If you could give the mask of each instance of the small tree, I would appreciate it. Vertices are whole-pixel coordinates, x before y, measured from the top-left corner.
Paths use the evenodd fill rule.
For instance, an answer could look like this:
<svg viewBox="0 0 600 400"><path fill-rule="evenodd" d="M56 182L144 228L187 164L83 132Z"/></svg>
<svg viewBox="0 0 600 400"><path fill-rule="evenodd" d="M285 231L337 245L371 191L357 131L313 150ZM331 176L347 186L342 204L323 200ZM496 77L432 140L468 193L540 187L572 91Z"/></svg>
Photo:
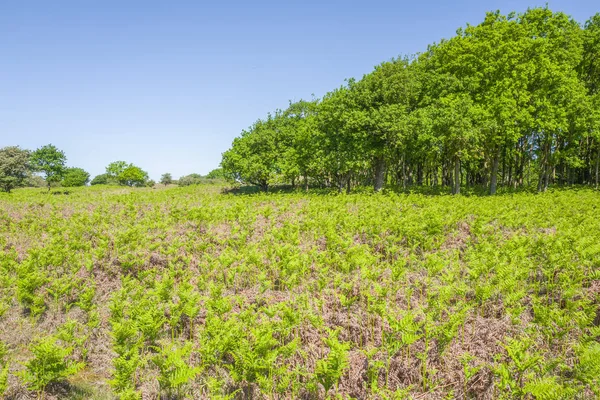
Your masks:
<svg viewBox="0 0 600 400"><path fill-rule="evenodd" d="M85 186L89 181L90 176L88 172L80 168L67 168L65 171L62 183L62 186L68 187Z"/></svg>
<svg viewBox="0 0 600 400"><path fill-rule="evenodd" d="M38 149L31 154L31 163L35 171L43 172L47 185L49 191L52 182L60 182L65 170L66 157L63 151L60 150L52 144L49 144Z"/></svg>
<svg viewBox="0 0 600 400"><path fill-rule="evenodd" d="M94 177L90 183L91 185L110 184L116 184L116 178L106 173L105 174L101 174Z"/></svg>
<svg viewBox="0 0 600 400"><path fill-rule="evenodd" d="M11 146L0 149L0 188L8 193L13 189L23 184L24 181L27 177L30 169L29 162L29 151L20 149L18 146Z"/></svg>
<svg viewBox="0 0 600 400"><path fill-rule="evenodd" d="M130 163L123 161L116 161L109 164L106 169L106 181L103 176L99 176L94 179L98 178L97 184L110 183L111 180L115 180L118 184L128 186L137 186L135 187L145 186L148 180L148 174L140 168Z"/></svg>
<svg viewBox="0 0 600 400"><path fill-rule="evenodd" d="M179 178L177 182L179 186L188 186L193 185L200 184L203 182L203 178L201 175L194 173L190 174Z"/></svg>
<svg viewBox="0 0 600 400"><path fill-rule="evenodd" d="M140 168L134 165L130 165L122 171L117 177L117 181L122 185L139 187L140 186L144 186L148 178L148 174Z"/></svg>
<svg viewBox="0 0 600 400"><path fill-rule="evenodd" d="M218 168L210 171L206 176L207 179L220 179L224 180L226 177L225 178L225 173L222 168Z"/></svg>
<svg viewBox="0 0 600 400"><path fill-rule="evenodd" d="M171 184L173 181L172 176L170 173L166 173L161 176L161 178L160 183L166 186L167 185Z"/></svg>
<svg viewBox="0 0 600 400"><path fill-rule="evenodd" d="M106 174L115 178L119 176L126 168L132 165L124 161L117 161L110 163L106 168Z"/></svg>

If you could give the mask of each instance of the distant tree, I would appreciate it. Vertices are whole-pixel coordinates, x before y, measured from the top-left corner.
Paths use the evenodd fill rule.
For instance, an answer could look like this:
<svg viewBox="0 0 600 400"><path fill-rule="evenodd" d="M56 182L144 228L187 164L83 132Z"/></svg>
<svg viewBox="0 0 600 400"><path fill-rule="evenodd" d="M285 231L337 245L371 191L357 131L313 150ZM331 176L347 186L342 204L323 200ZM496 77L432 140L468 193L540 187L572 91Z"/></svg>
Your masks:
<svg viewBox="0 0 600 400"><path fill-rule="evenodd" d="M205 177L205 178L210 179L225 179L225 173L222 168L218 168L210 171Z"/></svg>
<svg viewBox="0 0 600 400"><path fill-rule="evenodd" d="M132 165L124 161L117 161L110 163L106 168L106 173L110 176L114 177L115 178L119 176L126 168Z"/></svg>
<svg viewBox="0 0 600 400"><path fill-rule="evenodd" d="M157 184L156 183L154 180L150 179L145 182L145 186L148 187L153 187Z"/></svg>
<svg viewBox="0 0 600 400"><path fill-rule="evenodd" d="M28 187L41 188L46 187L46 181L40 176L35 174L29 173L28 177L24 180L23 185L23 186Z"/></svg>
<svg viewBox="0 0 600 400"><path fill-rule="evenodd" d="M115 183L116 185L116 178L114 178L110 175L106 173L105 174L101 174L94 177L90 183L92 185L97 185Z"/></svg>
<svg viewBox="0 0 600 400"><path fill-rule="evenodd" d="M161 176L161 178L160 183L166 186L167 185L171 184L173 181L172 176L170 173L166 173Z"/></svg>
<svg viewBox="0 0 600 400"><path fill-rule="evenodd" d="M4 191L9 192L13 189L23 184L24 180L28 177L28 173L30 169L29 162L29 151L21 149L17 146L11 146L0 149L0 186Z"/></svg>
<svg viewBox="0 0 600 400"><path fill-rule="evenodd" d="M56 182L60 182L65 170L65 164L67 159L63 151L60 150L52 144L49 144L38 149L32 153L30 161L35 171L43 173L47 186L49 192L51 183Z"/></svg>
<svg viewBox="0 0 600 400"><path fill-rule="evenodd" d="M117 176L117 180L121 185L130 186L140 187L145 185L148 180L148 174L140 168L131 164L130 164Z"/></svg>
<svg viewBox="0 0 600 400"><path fill-rule="evenodd" d="M140 168L130 163L123 161L116 161L109 164L106 168L106 183L110 183L115 180L117 184L128 186L134 186L138 187L143 186L148 182L148 174ZM105 178L99 176L96 185L105 180Z"/></svg>
<svg viewBox="0 0 600 400"><path fill-rule="evenodd" d="M178 185L181 186L188 186L202 183L205 179L199 174L194 173L181 177L178 181Z"/></svg>
<svg viewBox="0 0 600 400"><path fill-rule="evenodd" d="M66 168L62 182L62 186L68 187L85 186L89 181L90 176L88 172L80 168Z"/></svg>

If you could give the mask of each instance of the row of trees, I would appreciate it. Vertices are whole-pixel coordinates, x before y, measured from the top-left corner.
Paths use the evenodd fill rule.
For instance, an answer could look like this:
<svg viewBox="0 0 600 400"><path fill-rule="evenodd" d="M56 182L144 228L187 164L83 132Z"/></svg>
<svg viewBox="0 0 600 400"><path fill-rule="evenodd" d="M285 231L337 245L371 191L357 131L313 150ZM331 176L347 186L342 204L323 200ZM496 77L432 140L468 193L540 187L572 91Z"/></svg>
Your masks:
<svg viewBox="0 0 600 400"><path fill-rule="evenodd" d="M34 151L30 151L16 146L10 146L0 149L0 188L4 191L9 192L13 189L22 186L40 186L39 179L50 191L51 185L59 185L65 187L86 186L90 181L90 174L81 168L67 167L66 163L67 159L65 153L50 143ZM117 184L129 186L143 186L153 182L148 179L148 174L137 166L121 161L117 161L110 164L106 169L106 173L95 177L90 184Z"/></svg>
<svg viewBox="0 0 600 400"><path fill-rule="evenodd" d="M147 172L143 170L139 167L124 161L116 161L109 164L106 168L106 173L96 176L91 183L92 185L105 184L110 184L128 186L132 187L153 186L154 182L149 179Z"/></svg>
<svg viewBox="0 0 600 400"><path fill-rule="evenodd" d="M551 184L598 184L600 154L600 13L581 25L562 12L555 13L546 7L530 9L520 14L488 13L481 24L459 29L454 37L429 46L426 52L411 58L405 57L383 63L359 80L350 79L342 86L328 93L321 99L291 103L286 110L279 110L256 122L233 141L232 147L223 154L222 166L229 179L256 185L265 190L271 185L280 183L344 187L348 190L357 185L372 185L377 192L385 185L404 187L411 185L449 186L455 194L465 185L487 186L493 195L499 186L514 187L534 185L542 192Z"/></svg>
<svg viewBox="0 0 600 400"><path fill-rule="evenodd" d="M66 166L66 157L63 151L50 144L38 149L32 152L21 148L17 146L11 146L0 149L0 188L4 191L9 192L14 188L28 184L35 183L36 173L42 173L44 184L50 189L51 185L58 183L65 187L82 186L89 182L89 173L80 168Z"/></svg>
<svg viewBox="0 0 600 400"><path fill-rule="evenodd" d="M124 161L116 161L109 164L106 168L106 172L95 177L90 181L90 174L81 168L67 167L65 153L51 143L34 151L25 150L17 146L11 146L0 149L0 189L9 193L14 188L25 186L47 186L49 191L53 184L65 187L85 186L89 183L93 185L120 185L133 187L154 186L155 182L149 179L147 172L135 165ZM224 179L224 171L219 168L209 172L206 176L195 174L186 175L177 180L173 179L170 173L163 174L160 181L163 185L177 184L181 186L186 186L211 182Z"/></svg>

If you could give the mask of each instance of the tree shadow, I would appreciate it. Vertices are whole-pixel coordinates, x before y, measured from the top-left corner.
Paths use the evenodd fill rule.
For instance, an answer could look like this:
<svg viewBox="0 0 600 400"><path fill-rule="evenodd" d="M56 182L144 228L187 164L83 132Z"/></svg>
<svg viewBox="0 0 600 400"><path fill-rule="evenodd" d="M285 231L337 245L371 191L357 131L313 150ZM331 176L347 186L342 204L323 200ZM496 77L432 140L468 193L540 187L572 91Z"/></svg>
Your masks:
<svg viewBox="0 0 600 400"><path fill-rule="evenodd" d="M225 187L221 188L221 193L230 195L241 196L247 196L265 194L300 194L329 196L336 195L354 195L358 194L367 195L379 195L379 193L375 193L372 186L363 186L355 187L347 194L345 190L340 190L335 187L309 187L308 191L303 187L293 187L290 185L279 185L270 187L267 192L262 190L257 186L253 185L243 185L245 186ZM489 186L467 186L462 188L459 196L468 197L498 197L511 196L519 194L541 194L535 186L520 187L518 188L498 187L497 191L495 195L489 195ZM395 186L386 186L381 192L382 194L413 195L418 195L430 197L448 196L452 196L452 188L445 186L424 186L412 185L407 187ZM591 190L595 187L587 185L555 185L548 188L547 193L567 191L574 192L578 192L584 190Z"/></svg>

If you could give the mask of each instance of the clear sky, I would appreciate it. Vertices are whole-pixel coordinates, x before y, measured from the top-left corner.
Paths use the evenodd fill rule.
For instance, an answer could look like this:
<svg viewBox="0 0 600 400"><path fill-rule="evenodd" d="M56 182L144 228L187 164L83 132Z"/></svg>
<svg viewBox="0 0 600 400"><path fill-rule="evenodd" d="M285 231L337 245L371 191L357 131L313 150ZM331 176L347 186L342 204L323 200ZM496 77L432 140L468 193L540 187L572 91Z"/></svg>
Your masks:
<svg viewBox="0 0 600 400"><path fill-rule="evenodd" d="M84 168L94 175L101 173L110 161L123 160L139 165L155 180L164 172L171 172L175 178L194 172L204 174L218 166L222 152L228 149L232 140L257 119L278 108L285 108L289 100L310 99L312 94L318 97L344 83L345 78L360 77L381 62L396 56L424 51L429 44L452 36L458 27L482 21L486 11L523 11L532 6L544 6L544 0L379 1L312 1L92 0L0 0L0 147L14 144L31 150L50 142L65 151L70 165ZM552 10L566 12L582 23L600 10L599 0L550 0L548 4Z"/></svg>

